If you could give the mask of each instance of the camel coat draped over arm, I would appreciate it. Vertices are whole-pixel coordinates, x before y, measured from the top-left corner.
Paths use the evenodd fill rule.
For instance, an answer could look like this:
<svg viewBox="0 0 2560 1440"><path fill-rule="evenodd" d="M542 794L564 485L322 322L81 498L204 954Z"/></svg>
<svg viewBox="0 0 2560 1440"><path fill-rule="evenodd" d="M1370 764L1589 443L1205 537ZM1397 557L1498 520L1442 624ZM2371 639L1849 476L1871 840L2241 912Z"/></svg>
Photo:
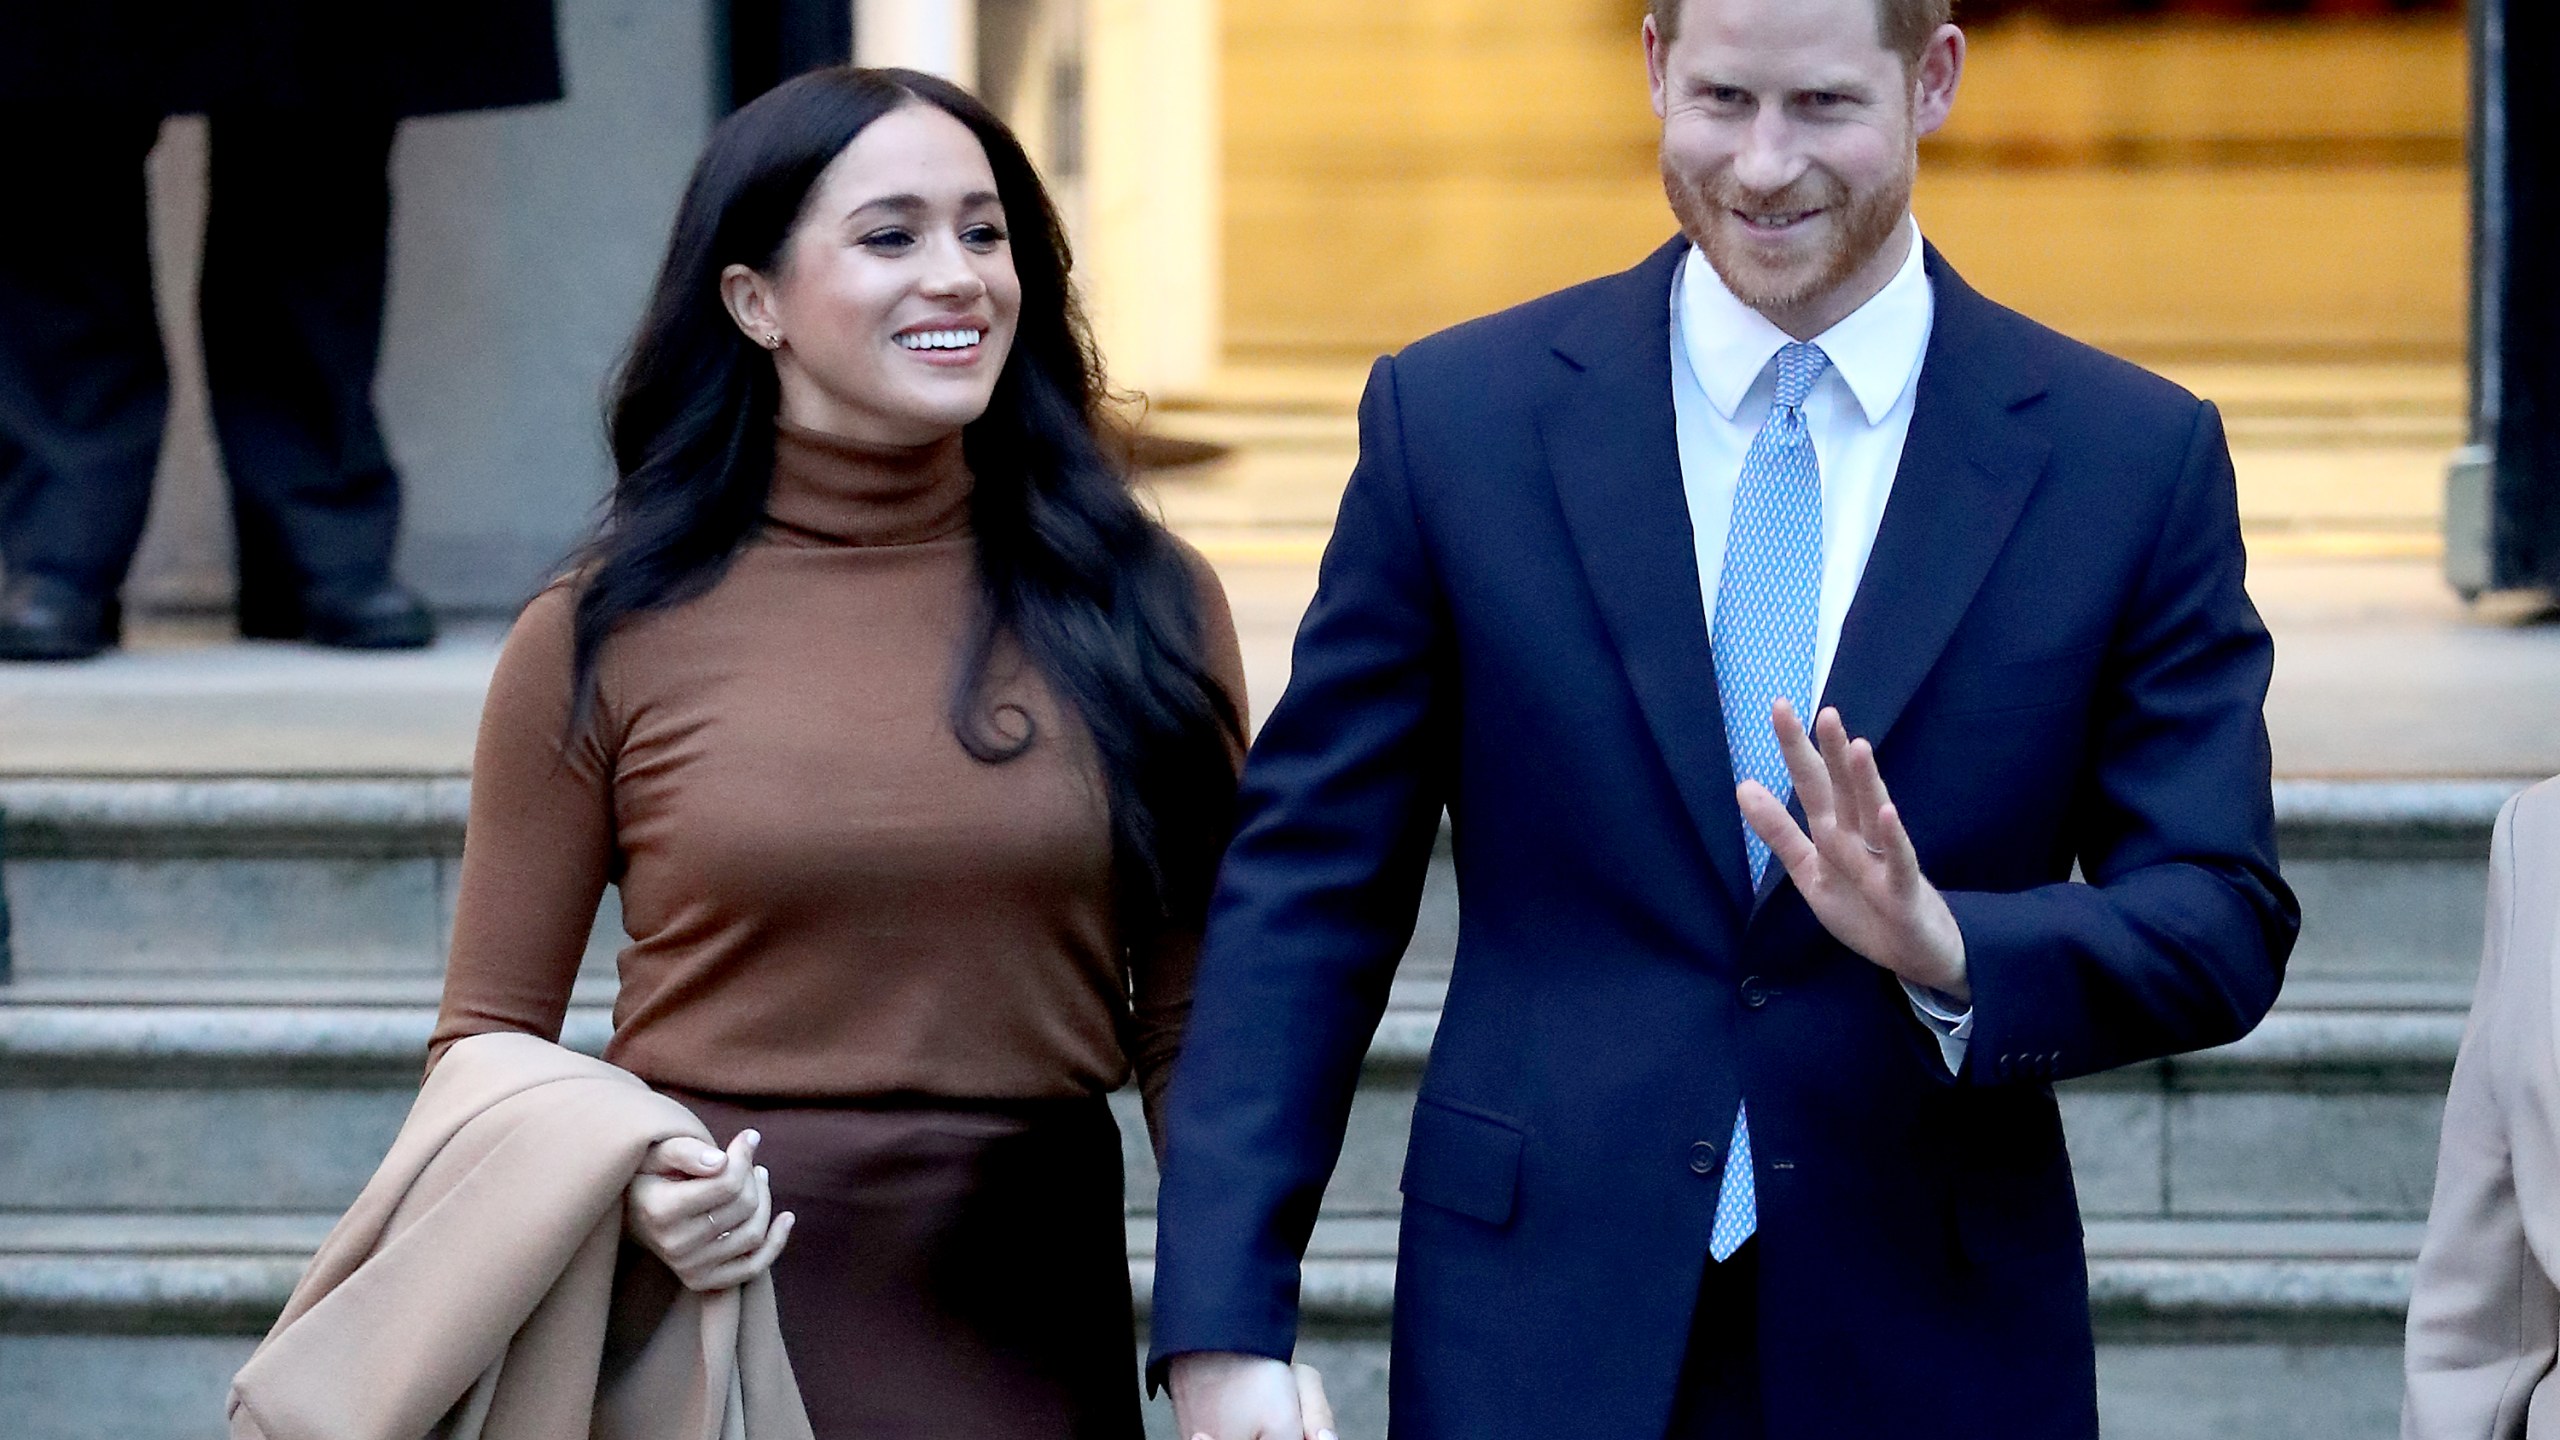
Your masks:
<svg viewBox="0 0 2560 1440"><path fill-rule="evenodd" d="M235 1379L228 1407L233 1440L549 1440L580 1435L626 1440L810 1440L811 1433L780 1338L770 1277L708 1296L685 1290L660 1261L623 1243L623 1191L653 1144L677 1136L710 1137L691 1112L620 1069L526 1035L494 1033L457 1042L434 1069L383 1165L324 1243L270 1334Z"/></svg>

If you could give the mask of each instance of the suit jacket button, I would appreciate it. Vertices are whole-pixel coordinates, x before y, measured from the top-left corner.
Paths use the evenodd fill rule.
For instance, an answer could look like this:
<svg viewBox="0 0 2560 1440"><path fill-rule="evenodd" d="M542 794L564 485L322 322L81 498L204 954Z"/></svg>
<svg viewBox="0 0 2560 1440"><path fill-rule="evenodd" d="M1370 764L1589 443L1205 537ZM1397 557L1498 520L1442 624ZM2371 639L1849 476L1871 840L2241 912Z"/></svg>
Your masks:
<svg viewBox="0 0 2560 1440"><path fill-rule="evenodd" d="M1751 976L1742 981L1740 988L1740 998L1747 1008L1756 1010L1765 1006L1770 997L1768 989L1760 977Z"/></svg>
<svg viewBox="0 0 2560 1440"><path fill-rule="evenodd" d="M1719 1167L1719 1151L1715 1144L1705 1141L1694 1143L1690 1150L1689 1167L1694 1173L1703 1176L1715 1174Z"/></svg>

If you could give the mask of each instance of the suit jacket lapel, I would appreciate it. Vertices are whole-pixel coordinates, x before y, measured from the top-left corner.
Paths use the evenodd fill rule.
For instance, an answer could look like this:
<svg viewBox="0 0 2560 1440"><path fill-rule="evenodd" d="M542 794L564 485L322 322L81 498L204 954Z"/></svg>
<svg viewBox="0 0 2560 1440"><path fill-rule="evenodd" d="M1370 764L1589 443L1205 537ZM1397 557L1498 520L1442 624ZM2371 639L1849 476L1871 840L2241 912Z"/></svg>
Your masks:
<svg viewBox="0 0 2560 1440"><path fill-rule="evenodd" d="M1635 269L1593 287L1591 303L1561 333L1554 350L1570 369L1555 400L1540 417L1541 434L1565 518L1602 615L1650 729L1715 868L1737 909L1748 909L1751 889L1678 452L1672 402L1669 296L1672 274L1687 248L1676 240Z"/></svg>
<svg viewBox="0 0 2560 1440"><path fill-rule="evenodd" d="M1849 732L1881 746L1948 643L2005 544L2043 468L2050 441L2016 413L2045 392L2039 377L2014 369L2018 349L1999 333L2005 313L1964 285L1932 247L1925 256L1937 306L1905 451L1868 565L1845 621L1823 702L1839 709Z"/></svg>

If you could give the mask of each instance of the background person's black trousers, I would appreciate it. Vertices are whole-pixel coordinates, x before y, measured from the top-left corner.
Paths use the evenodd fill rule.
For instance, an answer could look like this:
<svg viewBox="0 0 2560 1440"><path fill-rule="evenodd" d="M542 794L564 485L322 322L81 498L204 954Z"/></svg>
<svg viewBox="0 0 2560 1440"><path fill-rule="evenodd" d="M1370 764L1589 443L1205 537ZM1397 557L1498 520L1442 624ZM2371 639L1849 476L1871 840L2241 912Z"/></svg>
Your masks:
<svg viewBox="0 0 2560 1440"><path fill-rule="evenodd" d="M293 632L304 596L362 593L387 581L399 514L399 488L371 403L383 315L390 202L387 167L395 120L338 113L222 112L210 118L209 206L200 309L211 412L231 492L244 632ZM11 200L0 230L0 563L11 575L41 573L103 598L120 589L142 531L167 409L167 371L153 307L143 162L160 128L157 117L0 108L0 180Z"/></svg>

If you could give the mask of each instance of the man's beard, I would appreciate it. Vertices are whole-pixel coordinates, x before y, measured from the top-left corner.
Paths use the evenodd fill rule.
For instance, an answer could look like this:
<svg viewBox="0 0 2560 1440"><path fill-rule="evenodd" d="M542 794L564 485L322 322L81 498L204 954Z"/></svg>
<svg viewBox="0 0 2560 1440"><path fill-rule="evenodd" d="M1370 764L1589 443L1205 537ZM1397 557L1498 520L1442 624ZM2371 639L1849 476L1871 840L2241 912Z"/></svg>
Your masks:
<svg viewBox="0 0 2560 1440"><path fill-rule="evenodd" d="M1697 182L1675 168L1667 153L1662 158L1662 175L1670 204L1685 234L1702 250L1721 279L1741 302L1764 313L1792 310L1825 295L1849 280L1892 239L1909 210L1916 180L1916 154L1895 177L1860 195L1833 173L1816 167L1780 192L1755 192L1734 182L1729 167ZM1830 239L1811 270L1772 274L1753 254L1747 239L1736 233L1736 210L1745 214L1800 213L1815 210L1827 211L1831 221Z"/></svg>

